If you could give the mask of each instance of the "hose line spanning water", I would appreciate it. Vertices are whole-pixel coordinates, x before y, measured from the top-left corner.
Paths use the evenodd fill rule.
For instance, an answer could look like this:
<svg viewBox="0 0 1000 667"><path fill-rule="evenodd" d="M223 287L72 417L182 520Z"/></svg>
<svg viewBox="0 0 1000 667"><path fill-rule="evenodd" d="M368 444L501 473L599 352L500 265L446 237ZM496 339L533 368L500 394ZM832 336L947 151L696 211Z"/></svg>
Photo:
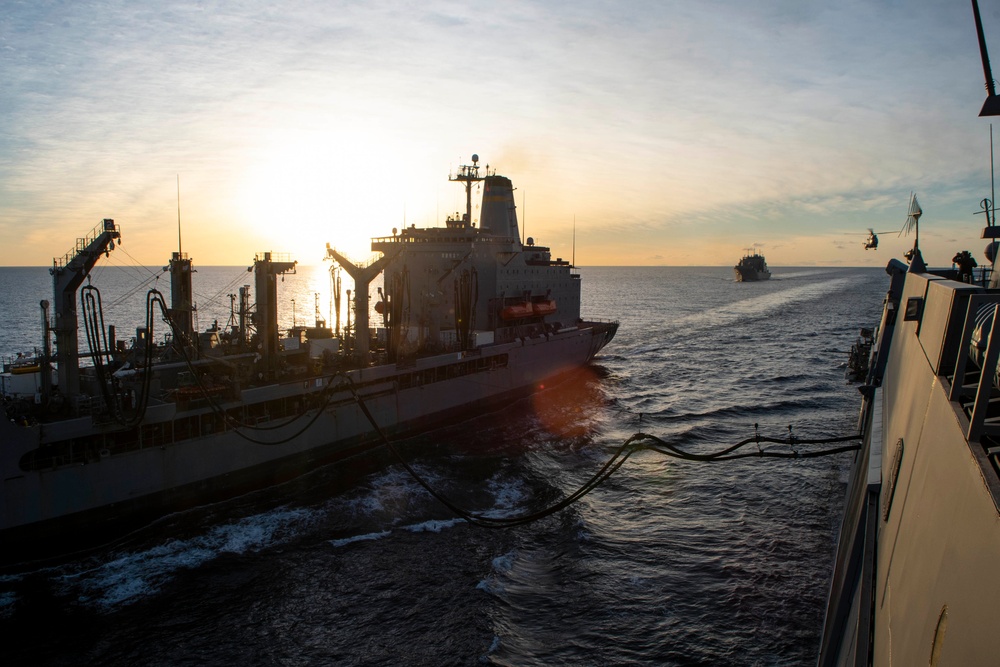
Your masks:
<svg viewBox="0 0 1000 667"><path fill-rule="evenodd" d="M863 436L859 434L826 438L804 439L794 436L789 425L789 437L782 439L755 435L721 450L707 454L689 452L654 435L638 432L623 442L597 472L574 492L550 506L540 510L513 517L495 517L466 510L432 487L405 459L384 432L354 388L350 381L348 385L359 407L386 447L419 485L457 516L471 524L486 528L509 528L534 522L563 510L589 493L615 473L632 454L641 451L653 451L662 455L689 461L707 462L728 461L744 458L813 458L860 450L860 444L847 445L811 451L800 451L798 447L804 445L827 445L861 440ZM763 442L790 446L788 451L765 450L760 446ZM738 452L750 444L756 445L756 451Z"/></svg>

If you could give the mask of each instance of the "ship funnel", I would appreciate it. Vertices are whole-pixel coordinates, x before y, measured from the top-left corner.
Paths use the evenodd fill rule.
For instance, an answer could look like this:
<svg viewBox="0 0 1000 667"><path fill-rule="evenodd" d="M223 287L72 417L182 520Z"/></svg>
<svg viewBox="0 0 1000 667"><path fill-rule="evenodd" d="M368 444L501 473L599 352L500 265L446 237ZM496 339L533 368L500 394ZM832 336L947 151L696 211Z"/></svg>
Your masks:
<svg viewBox="0 0 1000 667"><path fill-rule="evenodd" d="M520 234L518 224L512 184L509 178L494 175L485 177L480 220L480 228L496 236L504 236L519 240Z"/></svg>

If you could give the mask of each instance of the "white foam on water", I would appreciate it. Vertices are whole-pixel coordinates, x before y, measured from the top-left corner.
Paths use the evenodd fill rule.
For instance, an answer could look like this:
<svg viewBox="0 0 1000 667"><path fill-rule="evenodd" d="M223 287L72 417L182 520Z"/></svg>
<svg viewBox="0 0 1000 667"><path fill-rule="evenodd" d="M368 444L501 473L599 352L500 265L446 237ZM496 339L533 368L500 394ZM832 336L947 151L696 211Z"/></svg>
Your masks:
<svg viewBox="0 0 1000 667"><path fill-rule="evenodd" d="M850 287L853 282L850 278L844 277L822 282L812 283L768 293L727 304L724 308L719 308L697 312L674 320L668 324L665 330L678 330L691 331L711 328L717 329L744 319L766 317L793 304L805 301L814 301L825 295Z"/></svg>
<svg viewBox="0 0 1000 667"><path fill-rule="evenodd" d="M493 572L477 584L476 588L493 595L500 595L504 593L505 589L502 582L502 577L512 571L517 555L516 551L512 551L496 557L492 560L492 568Z"/></svg>
<svg viewBox="0 0 1000 667"><path fill-rule="evenodd" d="M343 502L350 515L366 517L385 510L379 498L373 495L365 495L367 496L349 499ZM338 504L342 503L340 499L335 499Z"/></svg>
<svg viewBox="0 0 1000 667"><path fill-rule="evenodd" d="M400 527L399 530L403 530L415 533L429 532L436 533L464 522L462 519L457 519L439 520L429 520L415 524ZM381 531L373 532L328 541L333 547L341 547L358 542L379 540L387 537L392 534L393 530L385 530Z"/></svg>
<svg viewBox="0 0 1000 667"><path fill-rule="evenodd" d="M784 269L779 273L772 269L772 280L781 280L796 279L817 276L829 273L829 270L825 269L802 270L784 273Z"/></svg>
<svg viewBox="0 0 1000 667"><path fill-rule="evenodd" d="M146 597L155 593L180 570L195 568L215 557L216 553L199 544L197 540L183 541L173 540L144 551L127 553L117 558L87 570L63 575L59 581L67 593L75 593L79 602L100 607L110 608Z"/></svg>
<svg viewBox="0 0 1000 667"><path fill-rule="evenodd" d="M514 562L516 558L516 551L512 551L496 557L492 561L492 566L495 571L501 573L509 573L513 568Z"/></svg>
<svg viewBox="0 0 1000 667"><path fill-rule="evenodd" d="M418 482L403 467L395 466L369 479L369 489L363 496L354 500L352 508L355 512L359 511L364 516L373 516L380 513L388 513L395 516L406 515L406 509L416 500L424 498L425 492ZM438 488L442 482L442 478L427 467L419 464L410 464L416 473L433 487Z"/></svg>
<svg viewBox="0 0 1000 667"><path fill-rule="evenodd" d="M333 547L342 547L357 542L378 540L388 536L392 533L389 529L384 531L370 533L328 541Z"/></svg>
<svg viewBox="0 0 1000 667"><path fill-rule="evenodd" d="M523 512L527 501L531 495L527 489L523 478L506 479L502 477L503 472L497 472L486 484L487 489L494 498L494 506L480 514L492 518L503 518L517 515Z"/></svg>
<svg viewBox="0 0 1000 667"><path fill-rule="evenodd" d="M517 478L513 480L500 480L495 477L490 480L489 487L496 500L496 505L498 509L506 509L517 508L528 499L529 495L522 478Z"/></svg>
<svg viewBox="0 0 1000 667"><path fill-rule="evenodd" d="M456 518L445 520L428 520L423 522L402 527L403 530L416 533L423 532L431 532L438 533L445 529L453 527L459 524L464 523L463 519Z"/></svg>
<svg viewBox="0 0 1000 667"><path fill-rule="evenodd" d="M194 569L224 554L242 554L257 551L282 542L314 518L314 512L303 509L279 509L266 513L247 517L231 523L214 527L205 534L182 540L172 540L145 550L125 553L114 559L91 568L59 575L56 581L68 594L75 594L79 602L102 608L111 608L131 603L157 593L180 571Z"/></svg>
<svg viewBox="0 0 1000 667"><path fill-rule="evenodd" d="M395 516L403 513L406 507L421 491L419 486L405 470L399 467L392 467L369 476L365 485L357 488L349 494L332 498L325 503L325 511L331 515L351 517L355 519L366 520L379 517L383 515Z"/></svg>

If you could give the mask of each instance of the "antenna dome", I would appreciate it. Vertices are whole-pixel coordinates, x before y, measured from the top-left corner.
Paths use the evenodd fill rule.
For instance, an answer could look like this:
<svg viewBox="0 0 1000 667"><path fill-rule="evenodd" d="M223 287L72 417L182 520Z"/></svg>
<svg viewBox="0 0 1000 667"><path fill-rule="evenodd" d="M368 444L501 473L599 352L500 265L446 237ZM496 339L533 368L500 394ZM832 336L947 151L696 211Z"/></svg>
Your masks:
<svg viewBox="0 0 1000 667"><path fill-rule="evenodd" d="M473 154L472 157L472 161L474 164L478 162L479 161L479 157L478 154Z"/></svg>

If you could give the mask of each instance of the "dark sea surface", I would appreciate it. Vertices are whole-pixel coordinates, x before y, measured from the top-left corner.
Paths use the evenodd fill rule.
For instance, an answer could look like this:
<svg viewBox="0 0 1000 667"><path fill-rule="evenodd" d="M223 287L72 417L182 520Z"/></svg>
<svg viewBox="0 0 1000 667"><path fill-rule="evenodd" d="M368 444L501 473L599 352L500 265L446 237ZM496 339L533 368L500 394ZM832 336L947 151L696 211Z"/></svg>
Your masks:
<svg viewBox="0 0 1000 667"><path fill-rule="evenodd" d="M851 453L814 459L751 459L698 464L640 451L609 480L563 512L524 527L496 530L475 527L453 517L397 464L371 466L356 462L325 467L280 487L171 516L89 555L48 567L0 575L0 631L6 665L802 665L815 664ZM621 320L619 332L586 373L492 414L478 416L400 443L407 458L431 484L468 509L509 516L542 507L572 492L590 477L628 436L643 430L695 451L713 451L753 435L756 422L762 435L808 438L849 434L856 429L859 394L844 378L845 361L860 327L874 325L888 278L880 269L775 268L767 283L735 283L729 267L670 268L582 268L585 317ZM40 346L38 301L51 296L46 268L0 269L0 353L7 354ZM108 323L116 323L121 339L134 335L148 286L167 281L161 271L115 266L95 272ZM194 275L201 326L229 318L229 294L251 279L245 268L207 267ZM328 318L329 288L324 266L288 277L278 292L284 310L296 299L296 322L311 324L317 299Z"/></svg>

